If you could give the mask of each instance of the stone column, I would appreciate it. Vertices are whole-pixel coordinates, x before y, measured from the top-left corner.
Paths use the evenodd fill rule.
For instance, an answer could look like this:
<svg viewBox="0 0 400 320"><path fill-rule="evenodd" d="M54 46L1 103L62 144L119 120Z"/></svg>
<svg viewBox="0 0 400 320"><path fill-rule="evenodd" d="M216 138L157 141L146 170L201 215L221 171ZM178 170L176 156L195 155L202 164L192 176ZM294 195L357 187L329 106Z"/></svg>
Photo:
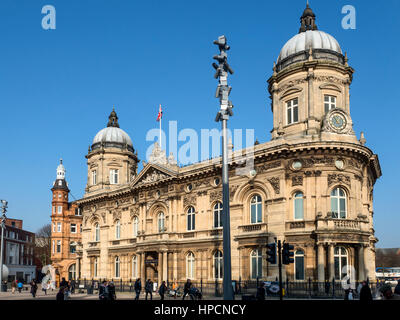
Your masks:
<svg viewBox="0 0 400 320"><path fill-rule="evenodd" d="M136 254L137 260L137 267L136 265L137 271L136 278L140 277L141 278L142 278L141 271L142 258L142 254ZM133 271L133 268L132 269Z"/></svg>
<svg viewBox="0 0 400 320"><path fill-rule="evenodd" d="M163 274L162 279L163 281L167 281L168 277L168 253L169 252L165 251L163 253Z"/></svg>
<svg viewBox="0 0 400 320"><path fill-rule="evenodd" d="M318 281L320 282L324 282L325 280L325 254L324 245L321 243L319 243L318 246L318 262L317 266L318 274Z"/></svg>
<svg viewBox="0 0 400 320"><path fill-rule="evenodd" d="M334 260L334 244L332 243L331 242L328 246L328 250L329 268L329 281L333 281L331 280L335 277ZM335 279L338 280L340 279Z"/></svg>
<svg viewBox="0 0 400 320"><path fill-rule="evenodd" d="M363 251L364 259L363 258L364 272L365 281L368 277L369 280L372 280L370 279L375 277L374 276L369 274L369 268L367 267L369 263L369 251L370 251L369 247L365 246L362 247Z"/></svg>
<svg viewBox="0 0 400 320"><path fill-rule="evenodd" d="M163 255L161 251L158 254L158 269L157 267L158 275L158 285L160 285L160 283L163 277Z"/></svg>
<svg viewBox="0 0 400 320"><path fill-rule="evenodd" d="M140 269L140 276L142 280L142 282L143 284L146 279L145 270L145 252L143 252L142 254L141 252L141 257L140 262L141 260Z"/></svg>
<svg viewBox="0 0 400 320"><path fill-rule="evenodd" d="M173 253L173 279L174 281L178 280L178 254L175 250Z"/></svg>
<svg viewBox="0 0 400 320"><path fill-rule="evenodd" d="M79 279L80 267L80 259L79 257L76 261L76 279Z"/></svg>

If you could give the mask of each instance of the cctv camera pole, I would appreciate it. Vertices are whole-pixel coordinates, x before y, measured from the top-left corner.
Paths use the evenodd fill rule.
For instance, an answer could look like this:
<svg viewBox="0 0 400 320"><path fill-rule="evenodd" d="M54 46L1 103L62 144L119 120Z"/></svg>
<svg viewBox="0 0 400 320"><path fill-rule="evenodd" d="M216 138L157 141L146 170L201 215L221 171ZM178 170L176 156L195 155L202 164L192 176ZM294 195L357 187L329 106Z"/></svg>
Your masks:
<svg viewBox="0 0 400 320"><path fill-rule="evenodd" d="M0 247L1 245L0 254L0 292L4 291L3 290L3 249L4 243L3 241L4 237L5 221L6 217L5 215L7 207L8 202L4 200L1 200L1 210L2 214L1 219L1 226L0 224L1 230L1 242Z"/></svg>
<svg viewBox="0 0 400 320"><path fill-rule="evenodd" d="M220 98L220 110L215 118L216 122L222 121L222 171L223 193L223 213L222 217L223 233L223 264L224 268L223 273L223 290L224 300L234 300L234 295L232 283L231 268L231 239L230 235L229 188L228 154L227 142L227 121L232 114L232 103L227 99L231 90L227 83L228 72L233 75L233 71L229 66L227 62L227 56L226 51L230 49L226 42L225 36L220 36L217 41L212 42L218 46L220 51L220 55L215 55L213 58L219 62L219 66L215 63L212 64L216 71L214 77L219 80L219 82L216 93L216 98Z"/></svg>

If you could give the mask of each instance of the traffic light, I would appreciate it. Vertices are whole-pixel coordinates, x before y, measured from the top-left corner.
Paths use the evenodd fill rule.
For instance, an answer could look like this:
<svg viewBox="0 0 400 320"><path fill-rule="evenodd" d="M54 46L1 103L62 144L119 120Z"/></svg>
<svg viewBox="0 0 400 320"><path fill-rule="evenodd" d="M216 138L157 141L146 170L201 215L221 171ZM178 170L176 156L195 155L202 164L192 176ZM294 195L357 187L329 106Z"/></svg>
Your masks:
<svg viewBox="0 0 400 320"><path fill-rule="evenodd" d="M288 265L289 264L294 262L294 258L292 258L294 255L294 251L293 253L294 247L295 246L288 244L290 243L285 243L283 244L282 253L282 264Z"/></svg>
<svg viewBox="0 0 400 320"><path fill-rule="evenodd" d="M266 260L270 263L272 264L276 264L277 257L276 250L276 243L270 243L268 244L267 245L267 256L268 256Z"/></svg>

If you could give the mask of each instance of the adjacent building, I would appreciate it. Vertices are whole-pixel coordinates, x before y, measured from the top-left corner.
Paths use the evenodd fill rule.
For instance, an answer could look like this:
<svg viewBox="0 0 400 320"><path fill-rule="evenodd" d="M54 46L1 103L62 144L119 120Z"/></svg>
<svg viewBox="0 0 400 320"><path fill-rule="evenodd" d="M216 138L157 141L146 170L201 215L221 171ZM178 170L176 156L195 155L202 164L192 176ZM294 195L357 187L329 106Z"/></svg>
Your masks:
<svg viewBox="0 0 400 320"><path fill-rule="evenodd" d="M14 280L29 282L36 277L36 266L34 262L35 234L29 231L23 230L23 220L6 218L5 222L4 239L4 255L3 257L5 265L7 266L9 271L8 280L10 282Z"/></svg>
<svg viewBox="0 0 400 320"><path fill-rule="evenodd" d="M382 175L378 157L367 145L363 133L358 139L353 129L353 121L350 111L350 89L354 71L348 64L348 58L335 38L317 28L315 15L308 4L302 15L299 33L292 37L282 48L268 82L273 118L270 142L255 144L253 152L254 167L238 175L236 169L242 166L240 155L244 150L234 150L230 168L230 194L232 269L232 279L275 279L278 274L278 265L266 263L266 244L275 238L294 244L294 263L284 267L284 278L294 281L341 279L351 272L357 280L375 279L375 248L373 196L374 183ZM88 175L84 198L68 204L68 189L61 171L53 189L53 261L65 271L76 263L75 275L80 274L82 278L144 279L151 278L156 282L185 280L222 281L223 274L221 161L204 161L180 168L156 143L148 163L143 163L143 169L137 173L139 160L131 139L119 126L117 114L113 109L106 127L96 134L87 155ZM70 248L71 244L78 241L78 237L82 236L77 258ZM78 226L82 217L82 233L72 233L71 223Z"/></svg>
<svg viewBox="0 0 400 320"><path fill-rule="evenodd" d="M74 203L69 202L69 191L68 184L65 178L66 171L61 159L57 170L57 177L53 184L52 190L52 204L51 225L52 229L51 238L51 263L56 269L56 273L59 278L71 279L75 279L80 275L76 273L76 249L81 240L82 224L82 217L79 207Z"/></svg>

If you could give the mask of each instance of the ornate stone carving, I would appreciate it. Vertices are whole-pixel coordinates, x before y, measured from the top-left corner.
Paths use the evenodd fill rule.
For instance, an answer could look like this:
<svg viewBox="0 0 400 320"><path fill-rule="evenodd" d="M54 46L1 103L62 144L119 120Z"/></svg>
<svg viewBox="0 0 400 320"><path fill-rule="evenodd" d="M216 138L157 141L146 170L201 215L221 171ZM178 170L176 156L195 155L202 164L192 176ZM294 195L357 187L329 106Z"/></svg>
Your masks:
<svg viewBox="0 0 400 320"><path fill-rule="evenodd" d="M349 176L342 174L328 174L328 186L330 186L335 183L344 183L350 186L351 184L351 180Z"/></svg>
<svg viewBox="0 0 400 320"><path fill-rule="evenodd" d="M323 157L314 157L306 158L302 159L303 164L304 162L304 167L310 167L315 165L316 164L321 164L334 165L334 159L333 157L329 157L325 156Z"/></svg>
<svg viewBox="0 0 400 320"><path fill-rule="evenodd" d="M303 176L293 176L292 179L292 186L302 186L303 184Z"/></svg>
<svg viewBox="0 0 400 320"><path fill-rule="evenodd" d="M113 214L113 219L114 221L122 219L121 218L121 212L118 210L114 210L112 214Z"/></svg>
<svg viewBox="0 0 400 320"><path fill-rule="evenodd" d="M270 169L277 168L281 166L281 161L273 161L275 162L266 163L262 165L257 166L256 172L260 173Z"/></svg>
<svg viewBox="0 0 400 320"><path fill-rule="evenodd" d="M276 194L280 194L280 181L279 177L272 177L267 179L269 183L270 183L274 190Z"/></svg>
<svg viewBox="0 0 400 320"><path fill-rule="evenodd" d="M139 214L139 207L133 207L135 208L131 208L130 211L130 216L131 220L134 216L138 216Z"/></svg>
<svg viewBox="0 0 400 320"><path fill-rule="evenodd" d="M187 195L185 196L184 196L183 200L183 204L185 207L188 206L195 206L197 202L196 200L196 196L192 195Z"/></svg>
<svg viewBox="0 0 400 320"><path fill-rule="evenodd" d="M280 86L276 91L278 93L279 93L297 85L307 82L307 80L305 79L297 79L295 80L289 81L286 83Z"/></svg>
<svg viewBox="0 0 400 320"><path fill-rule="evenodd" d="M153 172L148 174L142 179L141 183L145 183L143 184L149 183L156 182L163 179L167 178L168 176L160 172Z"/></svg>
<svg viewBox="0 0 400 320"><path fill-rule="evenodd" d="M323 82L336 83L340 84L345 85L347 84L347 80L343 80L333 76L316 76L315 79L317 81Z"/></svg>
<svg viewBox="0 0 400 320"><path fill-rule="evenodd" d="M222 201L222 191L220 190L216 191L214 191L210 192L210 203L217 201Z"/></svg>

